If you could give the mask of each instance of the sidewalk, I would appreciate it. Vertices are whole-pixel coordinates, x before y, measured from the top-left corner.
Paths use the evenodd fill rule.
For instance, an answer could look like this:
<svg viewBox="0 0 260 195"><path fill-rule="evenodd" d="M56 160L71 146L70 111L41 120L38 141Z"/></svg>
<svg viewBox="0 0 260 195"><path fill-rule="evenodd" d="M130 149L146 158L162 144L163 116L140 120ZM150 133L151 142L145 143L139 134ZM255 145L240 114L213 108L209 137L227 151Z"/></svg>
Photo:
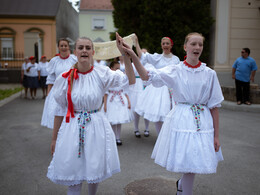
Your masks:
<svg viewBox="0 0 260 195"><path fill-rule="evenodd" d="M236 111L252 112L256 113L260 113L260 104L256 104L246 105L245 104L237 105L237 103L235 102L227 101L223 101L222 104L222 108L231 110Z"/></svg>

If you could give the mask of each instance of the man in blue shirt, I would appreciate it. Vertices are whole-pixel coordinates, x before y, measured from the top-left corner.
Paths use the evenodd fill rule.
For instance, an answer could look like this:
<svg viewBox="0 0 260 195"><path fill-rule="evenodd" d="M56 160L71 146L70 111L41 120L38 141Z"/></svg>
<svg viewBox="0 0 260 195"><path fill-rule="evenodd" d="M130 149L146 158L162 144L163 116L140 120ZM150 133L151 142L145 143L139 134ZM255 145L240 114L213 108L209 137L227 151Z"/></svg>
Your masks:
<svg viewBox="0 0 260 195"><path fill-rule="evenodd" d="M237 104L239 105L243 103L248 104L246 105L251 105L251 103L249 99L250 91L250 79L253 83L254 82L255 72L256 74L257 66L255 60L249 56L250 54L250 49L248 48L243 48L241 52L241 57L237 58L232 67L232 78L235 79L236 89Z"/></svg>

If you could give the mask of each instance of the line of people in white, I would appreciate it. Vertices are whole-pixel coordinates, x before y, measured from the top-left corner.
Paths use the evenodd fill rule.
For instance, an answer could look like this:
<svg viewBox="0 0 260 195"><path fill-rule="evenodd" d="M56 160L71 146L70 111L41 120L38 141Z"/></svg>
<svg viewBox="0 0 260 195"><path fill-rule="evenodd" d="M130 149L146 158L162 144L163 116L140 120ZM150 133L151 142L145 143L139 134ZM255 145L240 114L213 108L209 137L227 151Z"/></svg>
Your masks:
<svg viewBox="0 0 260 195"><path fill-rule="evenodd" d="M179 58L171 53L173 42L168 36L161 39L162 54L152 54L142 51L136 38L136 49L138 57L117 33L117 45L122 55L119 62L112 62L109 67L99 62L93 65L94 48L91 40L84 37L80 38L76 41L74 55L69 53L69 42L65 39L58 41L60 55L52 58L47 68L48 95L45 101L41 124L53 130L52 147L53 158L48 169L48 178L56 183L69 186L67 194L80 194L82 182L87 181L89 185L89 194L96 194L98 183L120 171L120 165L116 145L123 145L120 137L121 129L121 124L134 120L134 133L136 137L141 137L138 123L141 115L144 119L145 125L144 136L149 137L149 121L154 122L158 137L152 156L158 164L170 171L184 173L183 177L177 183L178 194L192 194L193 179L196 173L202 174L215 173L218 162L223 160L219 142L218 113L217 109L223 100L222 93L215 72L199 61L203 48L204 37L198 33L188 34L185 40L184 49L187 54L187 58L184 62L180 62Z"/></svg>
<svg viewBox="0 0 260 195"><path fill-rule="evenodd" d="M47 94L47 90L46 79L48 75L48 73L46 70L48 63L46 56L42 56L39 63L36 63L36 60L34 56L30 56L32 57L25 57L25 61L22 65L21 70L21 81L23 85L25 92L25 97L27 100L28 96L28 89L30 89L30 91L31 99L35 99L36 97L37 88L41 87L42 88L43 98L42 96L43 100L45 98Z"/></svg>

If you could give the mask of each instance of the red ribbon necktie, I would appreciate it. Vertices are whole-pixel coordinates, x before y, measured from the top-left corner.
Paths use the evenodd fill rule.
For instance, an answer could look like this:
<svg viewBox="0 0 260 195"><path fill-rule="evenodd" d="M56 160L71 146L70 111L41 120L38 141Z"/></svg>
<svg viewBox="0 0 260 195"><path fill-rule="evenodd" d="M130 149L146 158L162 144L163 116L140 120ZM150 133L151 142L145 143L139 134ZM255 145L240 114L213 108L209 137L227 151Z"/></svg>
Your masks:
<svg viewBox="0 0 260 195"><path fill-rule="evenodd" d="M71 69L67 72L62 74L62 75L64 78L68 78L68 89L67 94L68 104L68 108L66 116L66 123L69 123L70 119L70 115L73 119L75 117L74 113L73 102L72 104L71 93L71 73L74 69L74 73L73 77L76 81L79 78L78 73L78 69L74 68L72 69Z"/></svg>

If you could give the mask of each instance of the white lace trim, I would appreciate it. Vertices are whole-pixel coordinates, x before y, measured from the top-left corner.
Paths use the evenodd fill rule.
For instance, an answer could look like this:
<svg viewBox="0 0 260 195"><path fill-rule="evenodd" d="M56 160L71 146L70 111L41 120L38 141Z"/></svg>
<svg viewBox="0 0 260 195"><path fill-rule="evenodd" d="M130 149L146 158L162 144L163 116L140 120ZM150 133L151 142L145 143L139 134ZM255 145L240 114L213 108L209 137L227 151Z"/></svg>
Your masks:
<svg viewBox="0 0 260 195"><path fill-rule="evenodd" d="M202 169L196 168L181 168L173 167L171 168L163 163L159 161L157 161L155 159L155 163L163 167L167 170L171 172L182 173L188 173L205 174L211 174L216 173L217 169L217 167L206 168Z"/></svg>
<svg viewBox="0 0 260 195"><path fill-rule="evenodd" d="M173 56L173 54L171 53L167 54L163 53L163 57L168 58L172 58Z"/></svg>
<svg viewBox="0 0 260 195"><path fill-rule="evenodd" d="M165 120L166 116L159 115L148 113L144 111L137 108L136 107L135 112L139 115L143 117L151 122L156 122L161 121L163 122Z"/></svg>
<svg viewBox="0 0 260 195"><path fill-rule="evenodd" d="M105 175L100 175L95 178L83 177L74 177L76 176L65 177L53 176L48 172L47 176L52 182L63 185L69 186L73 185L77 185L85 181L88 183L99 183L110 177L114 174L118 173L122 170L119 169L117 169Z"/></svg>

